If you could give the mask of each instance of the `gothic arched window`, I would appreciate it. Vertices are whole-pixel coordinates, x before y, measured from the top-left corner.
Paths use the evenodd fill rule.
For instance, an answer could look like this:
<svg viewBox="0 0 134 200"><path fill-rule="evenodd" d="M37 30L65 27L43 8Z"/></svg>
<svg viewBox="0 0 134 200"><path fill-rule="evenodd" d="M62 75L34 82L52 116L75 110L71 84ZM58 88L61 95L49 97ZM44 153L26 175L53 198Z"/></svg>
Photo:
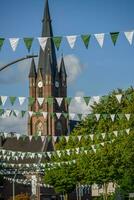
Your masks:
<svg viewBox="0 0 134 200"><path fill-rule="evenodd" d="M43 131L43 123L40 121L38 121L35 125L35 130L36 134L41 135L42 135Z"/></svg>

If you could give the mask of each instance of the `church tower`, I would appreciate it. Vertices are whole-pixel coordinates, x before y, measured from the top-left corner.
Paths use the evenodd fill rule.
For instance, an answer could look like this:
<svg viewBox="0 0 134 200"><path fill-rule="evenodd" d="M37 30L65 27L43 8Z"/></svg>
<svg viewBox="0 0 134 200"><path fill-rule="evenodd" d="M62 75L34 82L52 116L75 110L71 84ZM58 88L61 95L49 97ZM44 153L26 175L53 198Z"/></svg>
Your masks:
<svg viewBox="0 0 134 200"><path fill-rule="evenodd" d="M66 135L68 131L68 119L63 115L60 116L60 113L64 113L68 113L68 107L65 98L63 98L61 105L59 106L55 98L62 98L67 96L67 78L63 55L60 64L60 68L58 71L57 61L54 43L52 38L53 36L50 13L49 9L48 0L46 0L46 3L44 12L44 16L42 22L43 26L42 31L42 37L48 37L44 52L41 47L40 49L38 65L37 71L35 64L34 59L32 59L30 71L29 76L29 95L35 99L34 105L29 106L29 111L33 112L33 114L28 120L28 131L29 135L39 134L42 135ZM39 99L44 103L39 104ZM59 114L54 113L59 113Z"/></svg>

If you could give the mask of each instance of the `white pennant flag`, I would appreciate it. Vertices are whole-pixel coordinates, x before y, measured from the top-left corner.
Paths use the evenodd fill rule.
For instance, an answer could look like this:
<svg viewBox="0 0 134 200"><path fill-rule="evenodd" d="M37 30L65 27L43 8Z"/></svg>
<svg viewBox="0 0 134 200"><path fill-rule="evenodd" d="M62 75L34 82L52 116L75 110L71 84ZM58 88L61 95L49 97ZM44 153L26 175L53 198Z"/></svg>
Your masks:
<svg viewBox="0 0 134 200"><path fill-rule="evenodd" d="M93 100L98 104L100 101L100 96L93 96Z"/></svg>
<svg viewBox="0 0 134 200"><path fill-rule="evenodd" d="M38 40L41 47L44 52L47 42L47 39L49 38L46 37L38 37Z"/></svg>
<svg viewBox="0 0 134 200"><path fill-rule="evenodd" d="M42 112L44 119L48 118L47 117L47 112Z"/></svg>
<svg viewBox="0 0 134 200"><path fill-rule="evenodd" d="M20 135L21 134L16 134L17 141L18 139L19 141Z"/></svg>
<svg viewBox="0 0 134 200"><path fill-rule="evenodd" d="M69 136L64 136L67 142L68 142L69 138Z"/></svg>
<svg viewBox="0 0 134 200"><path fill-rule="evenodd" d="M26 98L27 97L18 97L18 99L21 106L24 102Z"/></svg>
<svg viewBox="0 0 134 200"><path fill-rule="evenodd" d="M130 114L125 114L126 119L129 121L130 117Z"/></svg>
<svg viewBox="0 0 134 200"><path fill-rule="evenodd" d="M5 112L5 116L8 117L10 116L11 112L11 110L6 110Z"/></svg>
<svg viewBox="0 0 134 200"><path fill-rule="evenodd" d="M75 101L78 103L81 103L81 97L75 97Z"/></svg>
<svg viewBox="0 0 134 200"><path fill-rule="evenodd" d="M17 118L20 112L19 110L14 110L15 116L16 114Z"/></svg>
<svg viewBox="0 0 134 200"><path fill-rule="evenodd" d="M40 106L43 104L44 98L42 97L41 97L37 98L37 99Z"/></svg>
<svg viewBox="0 0 134 200"><path fill-rule="evenodd" d="M70 120L74 120L75 116L75 113L69 113L69 116Z"/></svg>
<svg viewBox="0 0 134 200"><path fill-rule="evenodd" d="M79 141L80 141L82 136L77 136Z"/></svg>
<svg viewBox="0 0 134 200"><path fill-rule="evenodd" d="M103 47L104 39L105 34L103 33L99 33L101 34L94 34L95 37L99 44L101 48Z"/></svg>
<svg viewBox="0 0 134 200"><path fill-rule="evenodd" d="M111 119L114 123L115 118L115 114L110 114Z"/></svg>
<svg viewBox="0 0 134 200"><path fill-rule="evenodd" d="M131 129L126 129L126 133L129 134L130 130Z"/></svg>
<svg viewBox="0 0 134 200"><path fill-rule="evenodd" d="M104 142L100 144L102 145L103 146L104 146Z"/></svg>
<svg viewBox="0 0 134 200"><path fill-rule="evenodd" d="M32 140L32 136L30 134L29 138L30 142Z"/></svg>
<svg viewBox="0 0 134 200"><path fill-rule="evenodd" d="M71 48L75 48L74 47L77 37L77 35L74 35L70 36L66 36L68 42Z"/></svg>
<svg viewBox="0 0 134 200"><path fill-rule="evenodd" d="M14 51L15 51L17 47L19 42L19 38L9 38L9 41L11 46L13 50Z"/></svg>
<svg viewBox="0 0 134 200"><path fill-rule="evenodd" d="M62 113L56 113L57 118L60 119Z"/></svg>
<svg viewBox="0 0 134 200"><path fill-rule="evenodd" d="M7 138L8 134L9 133L4 132L4 137Z"/></svg>
<svg viewBox="0 0 134 200"><path fill-rule="evenodd" d="M119 103L121 103L122 95L123 94L117 94L119 95L115 95Z"/></svg>
<svg viewBox="0 0 134 200"><path fill-rule="evenodd" d="M53 136L53 140L55 144L57 140L57 136Z"/></svg>
<svg viewBox="0 0 134 200"><path fill-rule="evenodd" d="M41 136L42 143L45 139L46 137L46 136Z"/></svg>
<svg viewBox="0 0 134 200"><path fill-rule="evenodd" d="M126 38L130 44L131 45L132 45L133 39L134 31L129 31L131 32L124 32L124 33L126 37Z"/></svg>
<svg viewBox="0 0 134 200"><path fill-rule="evenodd" d="M63 99L64 98L58 98L60 97L56 98L55 98L59 106L60 107L62 103Z"/></svg>
<svg viewBox="0 0 134 200"><path fill-rule="evenodd" d="M95 116L97 120L98 122L100 118L100 114L95 114Z"/></svg>
<svg viewBox="0 0 134 200"><path fill-rule="evenodd" d="M105 137L106 133L103 133L101 134L103 139L105 139Z"/></svg>
<svg viewBox="0 0 134 200"><path fill-rule="evenodd" d="M94 135L95 134L91 134L89 135L92 141L93 141Z"/></svg>
<svg viewBox="0 0 134 200"><path fill-rule="evenodd" d="M33 114L33 111L28 111L30 118Z"/></svg>
<svg viewBox="0 0 134 200"><path fill-rule="evenodd" d="M117 138L118 132L118 131L113 131L114 134Z"/></svg>
<svg viewBox="0 0 134 200"><path fill-rule="evenodd" d="M1 96L1 101L3 106L4 106L8 97L6 96Z"/></svg>

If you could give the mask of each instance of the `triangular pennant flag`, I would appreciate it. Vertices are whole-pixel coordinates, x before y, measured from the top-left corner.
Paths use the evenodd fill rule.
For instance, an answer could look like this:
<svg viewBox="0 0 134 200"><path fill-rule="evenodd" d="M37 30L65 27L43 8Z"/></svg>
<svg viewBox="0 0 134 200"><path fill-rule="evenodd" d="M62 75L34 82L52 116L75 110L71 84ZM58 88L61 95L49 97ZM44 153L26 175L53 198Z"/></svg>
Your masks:
<svg viewBox="0 0 134 200"><path fill-rule="evenodd" d="M62 113L65 118L67 119L69 115L67 114L69 113Z"/></svg>
<svg viewBox="0 0 134 200"><path fill-rule="evenodd" d="M124 33L126 37L126 38L130 44L131 45L132 45L133 39L134 31L129 31L131 32L124 32Z"/></svg>
<svg viewBox="0 0 134 200"><path fill-rule="evenodd" d="M22 118L23 118L26 112L27 111L22 110L21 113Z"/></svg>
<svg viewBox="0 0 134 200"><path fill-rule="evenodd" d="M108 119L107 118L107 114L102 114L104 120Z"/></svg>
<svg viewBox="0 0 134 200"><path fill-rule="evenodd" d="M57 136L53 136L53 140L55 144L57 140Z"/></svg>
<svg viewBox="0 0 134 200"><path fill-rule="evenodd" d="M131 115L129 114L125 114L126 119L129 121Z"/></svg>
<svg viewBox="0 0 134 200"><path fill-rule="evenodd" d="M105 143L104 142L99 144L103 145L101 146L104 146Z"/></svg>
<svg viewBox="0 0 134 200"><path fill-rule="evenodd" d="M31 141L33 137L31 134L29 137L29 141Z"/></svg>
<svg viewBox="0 0 134 200"><path fill-rule="evenodd" d="M118 131L113 131L114 134L117 138L118 135Z"/></svg>
<svg viewBox="0 0 134 200"><path fill-rule="evenodd" d="M43 51L45 50L48 38L46 37L38 37L38 40L41 47Z"/></svg>
<svg viewBox="0 0 134 200"><path fill-rule="evenodd" d="M66 36L68 42L71 48L74 48L77 37L77 35L73 35L71 36Z"/></svg>
<svg viewBox="0 0 134 200"><path fill-rule="evenodd" d="M9 97L11 105L14 105L16 98L15 96L11 96Z"/></svg>
<svg viewBox="0 0 134 200"><path fill-rule="evenodd" d="M81 136L77 136L80 143L80 141L82 136L80 135Z"/></svg>
<svg viewBox="0 0 134 200"><path fill-rule="evenodd" d="M82 97L76 97L74 98L77 103L81 103L81 101Z"/></svg>
<svg viewBox="0 0 134 200"><path fill-rule="evenodd" d="M56 114L57 113L51 112L50 115L52 118L55 118Z"/></svg>
<svg viewBox="0 0 134 200"><path fill-rule="evenodd" d="M75 113L69 113L69 118L70 120L74 120L75 117Z"/></svg>
<svg viewBox="0 0 134 200"><path fill-rule="evenodd" d="M33 111L28 111L30 118L33 114Z"/></svg>
<svg viewBox="0 0 134 200"><path fill-rule="evenodd" d="M61 44L62 38L63 37L57 36L59 37L53 37L53 40L55 45L58 51Z"/></svg>
<svg viewBox="0 0 134 200"><path fill-rule="evenodd" d="M117 114L120 120L122 120L124 118L124 114L122 113L118 114Z"/></svg>
<svg viewBox="0 0 134 200"><path fill-rule="evenodd" d="M92 35L81 35L82 40L86 48L88 49L89 44L91 36Z"/></svg>
<svg viewBox="0 0 134 200"><path fill-rule="evenodd" d="M78 117L81 122L82 119L82 114L77 114Z"/></svg>
<svg viewBox="0 0 134 200"><path fill-rule="evenodd" d="M4 106L8 97L6 96L1 96L2 107L3 106Z"/></svg>
<svg viewBox="0 0 134 200"><path fill-rule="evenodd" d="M43 104L44 98L42 97L38 97L37 99L40 106Z"/></svg>
<svg viewBox="0 0 134 200"><path fill-rule="evenodd" d="M4 38L0 38L0 51L4 43L5 39Z"/></svg>
<svg viewBox="0 0 134 200"><path fill-rule="evenodd" d="M67 143L69 140L69 136L64 136L66 140Z"/></svg>
<svg viewBox="0 0 134 200"><path fill-rule="evenodd" d="M98 122L100 118L100 114L95 114L96 119Z"/></svg>
<svg viewBox="0 0 134 200"><path fill-rule="evenodd" d="M8 117L9 117L11 113L11 109L10 111L9 109L5 111L5 115Z"/></svg>
<svg viewBox="0 0 134 200"><path fill-rule="evenodd" d="M93 141L94 137L94 134L91 134L89 135L92 141Z"/></svg>
<svg viewBox="0 0 134 200"><path fill-rule="evenodd" d="M51 105L52 105L54 101L53 97L48 97L47 100L48 104Z"/></svg>
<svg viewBox="0 0 134 200"><path fill-rule="evenodd" d="M119 32L111 32L110 35L113 43L115 46L118 36L119 36Z"/></svg>
<svg viewBox="0 0 134 200"><path fill-rule="evenodd" d="M100 96L93 96L93 99L98 105L100 101Z"/></svg>
<svg viewBox="0 0 134 200"><path fill-rule="evenodd" d="M66 97L65 100L68 105L70 105L70 103L72 99L71 97Z"/></svg>
<svg viewBox="0 0 134 200"><path fill-rule="evenodd" d="M15 115L17 118L20 112L19 110L14 110Z"/></svg>
<svg viewBox="0 0 134 200"><path fill-rule="evenodd" d="M48 118L47 117L47 112L42 112L44 119Z"/></svg>
<svg viewBox="0 0 134 200"><path fill-rule="evenodd" d="M95 37L99 44L101 48L103 47L104 39L105 34L103 33L99 33L101 34L94 34Z"/></svg>
<svg viewBox="0 0 134 200"><path fill-rule="evenodd" d="M90 100L90 97L83 97L84 101L85 101L86 105L88 105Z"/></svg>
<svg viewBox="0 0 134 200"><path fill-rule="evenodd" d="M29 53L33 42L33 38L24 38L24 42L26 47L28 51Z"/></svg>
<svg viewBox="0 0 134 200"><path fill-rule="evenodd" d="M44 141L46 138L46 136L41 136L42 143L43 141L44 143Z"/></svg>
<svg viewBox="0 0 134 200"><path fill-rule="evenodd" d="M7 138L8 134L9 133L4 132L4 138Z"/></svg>
<svg viewBox="0 0 134 200"><path fill-rule="evenodd" d="M105 139L106 133L103 133L101 134L103 139Z"/></svg>
<svg viewBox="0 0 134 200"><path fill-rule="evenodd" d="M11 46L13 50L14 51L15 51L17 47L19 42L19 38L9 38L9 41Z"/></svg>
<svg viewBox="0 0 134 200"><path fill-rule="evenodd" d="M126 133L129 134L130 130L131 129L126 129Z"/></svg>
<svg viewBox="0 0 134 200"><path fill-rule="evenodd" d="M33 97L28 97L29 105L30 106L32 106L35 100Z"/></svg>
<svg viewBox="0 0 134 200"><path fill-rule="evenodd" d="M120 102L121 104L122 94L117 94L119 95L115 95L117 100L118 100L119 104Z"/></svg>
<svg viewBox="0 0 134 200"><path fill-rule="evenodd" d="M62 113L56 113L57 118L60 119Z"/></svg>
<svg viewBox="0 0 134 200"><path fill-rule="evenodd" d="M21 106L24 102L26 98L27 97L18 97L18 99Z"/></svg>
<svg viewBox="0 0 134 200"><path fill-rule="evenodd" d="M111 120L114 121L115 119L115 114L110 114Z"/></svg>
<svg viewBox="0 0 134 200"><path fill-rule="evenodd" d="M59 106L60 107L62 103L63 99L64 98L57 97L59 98L55 98Z"/></svg>
<svg viewBox="0 0 134 200"><path fill-rule="evenodd" d="M128 94L129 95L126 95L127 98L130 102L132 99L133 95L132 94Z"/></svg>

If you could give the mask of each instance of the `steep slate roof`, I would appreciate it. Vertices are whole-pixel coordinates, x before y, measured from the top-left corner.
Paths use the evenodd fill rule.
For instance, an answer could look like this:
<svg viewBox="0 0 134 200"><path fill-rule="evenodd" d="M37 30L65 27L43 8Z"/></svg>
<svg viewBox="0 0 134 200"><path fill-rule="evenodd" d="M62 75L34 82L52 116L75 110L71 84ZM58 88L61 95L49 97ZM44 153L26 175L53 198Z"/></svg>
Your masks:
<svg viewBox="0 0 134 200"><path fill-rule="evenodd" d="M40 48L39 60L38 67L39 68L41 69L43 76L47 74L47 70L48 58L49 60L48 54L50 54L52 69L53 80L54 80L56 71L57 69L57 63L55 49L54 43L52 37L53 37L53 33L52 29L50 13L49 9L48 0L46 0L46 3L44 12L44 16L42 21L43 25L42 32L42 37L51 37L49 38L48 38L46 46L45 51L42 50L42 48Z"/></svg>
<svg viewBox="0 0 134 200"><path fill-rule="evenodd" d="M32 77L36 78L37 74L36 72L36 68L34 58L32 58L32 60L29 74L29 78L33 78Z"/></svg>

